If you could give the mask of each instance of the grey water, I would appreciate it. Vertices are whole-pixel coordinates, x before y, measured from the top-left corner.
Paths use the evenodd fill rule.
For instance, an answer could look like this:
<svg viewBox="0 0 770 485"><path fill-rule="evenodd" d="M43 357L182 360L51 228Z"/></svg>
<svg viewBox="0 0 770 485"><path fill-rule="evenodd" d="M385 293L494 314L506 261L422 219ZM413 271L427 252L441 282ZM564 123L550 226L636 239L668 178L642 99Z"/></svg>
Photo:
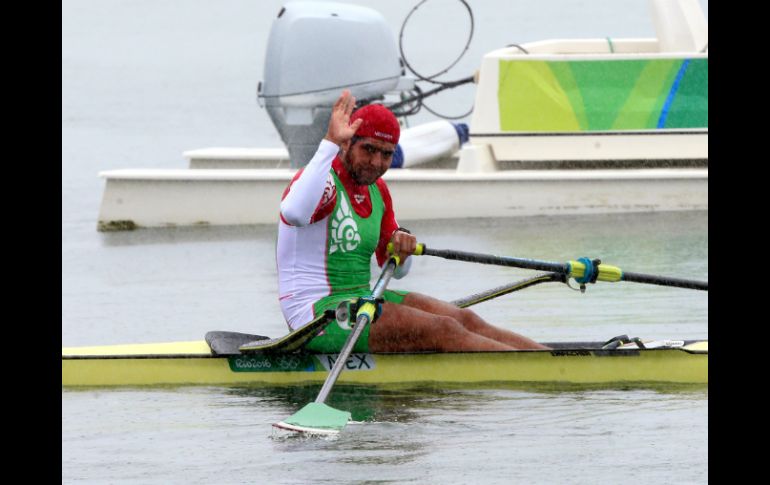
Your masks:
<svg viewBox="0 0 770 485"><path fill-rule="evenodd" d="M438 388L410 387L367 388L344 385L332 391L331 405L351 410L357 422L334 440L297 440L273 435L270 425L313 400L320 387L201 387L62 390L62 483L530 483L706 483L708 479L708 391L704 389L533 389L509 387ZM282 141L256 98L270 25L284 1L102 1L70 0L62 4L62 346L200 340L208 330L227 330L278 336L286 331L277 302L273 226L160 229L98 234L96 220L103 184L98 171L123 168L186 168L182 151L213 146L279 147ZM602 216L417 221L408 227L430 246L558 261L588 256L638 272L708 280L708 211ZM646 338L708 338L708 295L700 291L628 284L592 285L584 294L559 285L534 287L474 307L487 320L541 341L604 340L621 333ZM484 52L510 44L553 38L655 37L647 1L627 0L511 2L492 0L472 3L475 31L466 55L444 78L457 79L474 72ZM467 43L470 19L460 1L433 0L421 5L405 29L405 51L411 65L425 73L434 73L453 61ZM526 271L417 257L410 276L391 285L451 300L527 276ZM442 94L427 105L447 115L469 110L474 88L467 86ZM354 2L380 10L396 34L417 0ZM436 119L424 111L410 120L413 125Z"/></svg>

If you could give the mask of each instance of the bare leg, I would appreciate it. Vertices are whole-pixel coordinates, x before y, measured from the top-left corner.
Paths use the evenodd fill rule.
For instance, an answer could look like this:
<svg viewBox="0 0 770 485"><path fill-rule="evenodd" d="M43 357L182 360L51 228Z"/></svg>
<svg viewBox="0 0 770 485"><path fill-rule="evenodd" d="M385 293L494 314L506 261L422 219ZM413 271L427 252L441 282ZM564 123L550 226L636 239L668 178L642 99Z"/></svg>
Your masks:
<svg viewBox="0 0 770 485"><path fill-rule="evenodd" d="M472 312L418 293L409 293L401 305L385 303L382 315L370 330L369 345L373 352L403 351L478 351L528 349L548 349L546 347L518 334L492 326Z"/></svg>
<svg viewBox="0 0 770 485"><path fill-rule="evenodd" d="M464 327L470 331L511 346L517 349L536 349L540 350L549 348L540 344L529 338L511 331L494 326L485 321L471 310L459 308L449 303L418 293L408 293L402 304L421 309L430 313L449 316L461 323Z"/></svg>
<svg viewBox="0 0 770 485"><path fill-rule="evenodd" d="M374 352L419 351L438 351L442 352L463 351L498 351L515 350L512 347L469 331L458 322L450 317L431 314L422 310L404 305L384 303L382 316L371 326L369 337L369 349Z"/></svg>

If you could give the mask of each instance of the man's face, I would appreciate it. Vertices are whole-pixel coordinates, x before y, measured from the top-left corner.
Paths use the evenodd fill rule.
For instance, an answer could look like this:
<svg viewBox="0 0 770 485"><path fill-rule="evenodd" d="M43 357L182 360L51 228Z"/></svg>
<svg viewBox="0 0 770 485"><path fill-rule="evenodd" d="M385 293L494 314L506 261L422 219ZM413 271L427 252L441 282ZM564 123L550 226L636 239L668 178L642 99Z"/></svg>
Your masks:
<svg viewBox="0 0 770 485"><path fill-rule="evenodd" d="M358 138L355 142L351 141L344 153L342 160L345 167L355 182L360 185L371 185L387 171L391 164L393 155L395 148L395 144L383 141L373 138Z"/></svg>

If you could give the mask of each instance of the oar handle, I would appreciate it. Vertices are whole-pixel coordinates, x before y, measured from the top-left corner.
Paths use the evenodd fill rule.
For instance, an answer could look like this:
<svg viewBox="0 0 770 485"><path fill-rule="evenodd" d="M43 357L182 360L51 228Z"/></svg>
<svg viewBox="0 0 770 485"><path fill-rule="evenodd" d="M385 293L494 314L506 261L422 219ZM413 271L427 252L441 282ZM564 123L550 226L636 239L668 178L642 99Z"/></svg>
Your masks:
<svg viewBox="0 0 770 485"><path fill-rule="evenodd" d="M387 251L389 256L395 260L395 262L396 266L400 266L401 262L399 255L395 253L393 243L389 242L387 245ZM414 255L419 255L416 250Z"/></svg>
<svg viewBox="0 0 770 485"><path fill-rule="evenodd" d="M418 243L415 251L414 254L415 255L420 256L418 255L423 255L426 248L425 244L423 243Z"/></svg>

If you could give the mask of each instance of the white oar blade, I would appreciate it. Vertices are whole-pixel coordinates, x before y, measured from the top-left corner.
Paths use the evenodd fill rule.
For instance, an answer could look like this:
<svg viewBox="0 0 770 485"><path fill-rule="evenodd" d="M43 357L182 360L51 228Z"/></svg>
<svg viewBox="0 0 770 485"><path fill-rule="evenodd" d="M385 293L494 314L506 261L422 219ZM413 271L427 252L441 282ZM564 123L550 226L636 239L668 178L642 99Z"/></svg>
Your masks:
<svg viewBox="0 0 770 485"><path fill-rule="evenodd" d="M322 403L313 402L306 405L296 413L283 421L273 424L274 427L290 431L301 433L324 435L335 434L342 430L351 418L351 414L346 411L341 411Z"/></svg>

